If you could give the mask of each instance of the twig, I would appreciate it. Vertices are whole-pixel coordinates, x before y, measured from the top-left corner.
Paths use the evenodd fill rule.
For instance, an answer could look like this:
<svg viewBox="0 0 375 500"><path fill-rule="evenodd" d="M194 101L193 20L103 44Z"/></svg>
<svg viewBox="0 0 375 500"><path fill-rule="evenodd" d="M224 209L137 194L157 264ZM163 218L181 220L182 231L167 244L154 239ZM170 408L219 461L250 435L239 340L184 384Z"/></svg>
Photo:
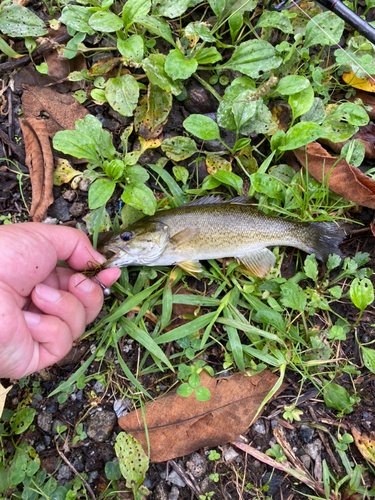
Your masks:
<svg viewBox="0 0 375 500"><path fill-rule="evenodd" d="M200 491L198 485L194 484L184 471L179 466L174 460L169 460L168 462L172 467L181 477L184 481L191 489L194 493L197 498L199 499Z"/></svg>
<svg viewBox="0 0 375 500"><path fill-rule="evenodd" d="M87 482L82 476L74 467L65 456L59 449L57 442L56 443L56 449L58 453L60 456L68 466L74 473L74 474L80 478L90 495L93 500L97 500L96 499L95 495L90 486Z"/></svg>

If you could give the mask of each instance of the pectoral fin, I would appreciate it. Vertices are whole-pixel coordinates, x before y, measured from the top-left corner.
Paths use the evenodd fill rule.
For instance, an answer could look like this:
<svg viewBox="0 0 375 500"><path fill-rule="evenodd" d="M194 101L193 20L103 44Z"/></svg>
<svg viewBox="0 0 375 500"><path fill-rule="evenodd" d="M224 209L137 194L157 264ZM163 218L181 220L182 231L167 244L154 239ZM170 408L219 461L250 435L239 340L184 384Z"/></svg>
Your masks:
<svg viewBox="0 0 375 500"><path fill-rule="evenodd" d="M237 261L241 263L255 275L255 276L262 277L266 276L270 271L274 265L276 261L274 254L268 249L264 248L265 249L258 250L248 255L237 258Z"/></svg>
<svg viewBox="0 0 375 500"><path fill-rule="evenodd" d="M178 262L177 265L186 272L193 275L194 276L197 274L202 272L202 270L201 265L199 261L184 261L182 262Z"/></svg>
<svg viewBox="0 0 375 500"><path fill-rule="evenodd" d="M175 247L181 245L190 241L196 236L197 236L199 232L199 228L194 227L192 228L188 228L183 230L176 234L170 239L170 243Z"/></svg>

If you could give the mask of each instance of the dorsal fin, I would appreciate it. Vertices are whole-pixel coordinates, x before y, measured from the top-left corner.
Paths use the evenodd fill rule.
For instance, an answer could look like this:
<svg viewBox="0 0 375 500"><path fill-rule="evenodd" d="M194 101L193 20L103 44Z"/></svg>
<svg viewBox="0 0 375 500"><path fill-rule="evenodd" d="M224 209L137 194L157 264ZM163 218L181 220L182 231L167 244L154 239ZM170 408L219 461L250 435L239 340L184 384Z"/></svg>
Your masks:
<svg viewBox="0 0 375 500"><path fill-rule="evenodd" d="M257 206L257 202L255 198L243 195L236 197L225 201L225 203L242 204L256 204Z"/></svg>
<svg viewBox="0 0 375 500"><path fill-rule="evenodd" d="M192 206L210 204L214 204L223 203L223 200L221 196L217 195L209 195L207 196L201 197L186 203L181 206L183 207Z"/></svg>

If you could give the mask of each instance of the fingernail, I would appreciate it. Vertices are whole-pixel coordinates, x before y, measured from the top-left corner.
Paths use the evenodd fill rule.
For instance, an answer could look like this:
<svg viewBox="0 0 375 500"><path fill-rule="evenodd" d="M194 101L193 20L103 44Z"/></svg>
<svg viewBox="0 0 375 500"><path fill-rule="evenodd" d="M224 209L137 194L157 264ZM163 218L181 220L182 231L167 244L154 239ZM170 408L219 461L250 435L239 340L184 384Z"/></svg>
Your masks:
<svg viewBox="0 0 375 500"><path fill-rule="evenodd" d="M61 297L60 292L56 289L43 284L38 284L35 289L37 294L38 298L47 302L53 303L57 302L60 298Z"/></svg>
<svg viewBox="0 0 375 500"><path fill-rule="evenodd" d="M77 287L79 287L80 291L85 293L89 293L93 290L94 286L94 284L90 279L86 278L81 275L77 275L74 279L76 288Z"/></svg>
<svg viewBox="0 0 375 500"><path fill-rule="evenodd" d="M41 319L41 316L38 314L27 311L24 311L24 315L27 325L31 326L35 326L39 324Z"/></svg>

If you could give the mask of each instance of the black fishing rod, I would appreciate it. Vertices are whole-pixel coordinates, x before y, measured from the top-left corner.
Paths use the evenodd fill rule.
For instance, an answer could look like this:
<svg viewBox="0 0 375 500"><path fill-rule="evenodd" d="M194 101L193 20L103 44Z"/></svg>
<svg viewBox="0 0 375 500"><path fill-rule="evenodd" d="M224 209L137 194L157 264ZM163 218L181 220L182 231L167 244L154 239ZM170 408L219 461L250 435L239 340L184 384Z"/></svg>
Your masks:
<svg viewBox="0 0 375 500"><path fill-rule="evenodd" d="M375 29L368 23L361 18L339 0L317 0L318 3L330 11L333 12L350 25L372 43L375 44ZM284 0L280 3L273 6L274 0L270 0L268 3L269 10L274 10L279 12L284 9L289 9L297 4L302 0L292 1L290 5L288 0Z"/></svg>

